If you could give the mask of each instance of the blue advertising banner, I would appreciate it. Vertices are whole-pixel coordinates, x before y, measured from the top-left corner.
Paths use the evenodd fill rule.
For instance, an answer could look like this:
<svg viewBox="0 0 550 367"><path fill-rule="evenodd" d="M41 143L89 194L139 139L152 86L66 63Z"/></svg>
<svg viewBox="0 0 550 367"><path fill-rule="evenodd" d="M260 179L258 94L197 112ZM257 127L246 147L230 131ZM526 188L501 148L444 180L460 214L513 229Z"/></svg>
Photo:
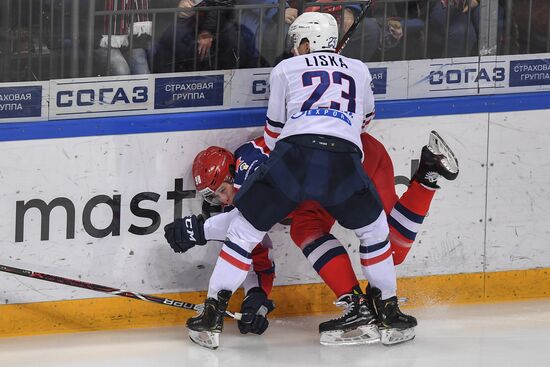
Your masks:
<svg viewBox="0 0 550 367"><path fill-rule="evenodd" d="M510 87L545 85L550 85L550 59L530 59L532 60L510 61Z"/></svg>
<svg viewBox="0 0 550 367"><path fill-rule="evenodd" d="M375 95L380 94L386 94L387 92L387 68L383 67L385 68L371 68L369 69L371 73L373 80L373 90Z"/></svg>
<svg viewBox="0 0 550 367"><path fill-rule="evenodd" d="M37 86L11 87L0 87L0 119L13 118L41 117L42 93L42 86Z"/></svg>
<svg viewBox="0 0 550 367"><path fill-rule="evenodd" d="M180 77L156 78L155 83L155 109L215 106L223 106L224 100L224 74L218 75L198 76Z"/></svg>

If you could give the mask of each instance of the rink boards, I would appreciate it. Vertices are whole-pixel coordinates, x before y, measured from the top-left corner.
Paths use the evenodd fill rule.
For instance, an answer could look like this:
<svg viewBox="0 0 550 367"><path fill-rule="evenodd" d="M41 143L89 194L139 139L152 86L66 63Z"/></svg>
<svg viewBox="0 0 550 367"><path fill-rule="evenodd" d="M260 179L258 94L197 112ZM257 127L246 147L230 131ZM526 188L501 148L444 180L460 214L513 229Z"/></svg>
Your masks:
<svg viewBox="0 0 550 367"><path fill-rule="evenodd" d="M190 302L201 302L220 245L215 243L175 255L164 240L162 227L177 216L200 212L201 201L195 192L189 170L195 154L208 145L220 145L231 149L262 132L264 100L257 108L247 103L247 109L222 108L217 112L195 112L187 114L170 114L88 119L68 119L0 125L1 146L0 165L0 205L4 214L0 227L0 264L8 265L144 293L161 294ZM477 89L478 95L426 100L380 100L372 134L384 143L394 162L398 192L402 193L431 130L438 130L459 157L461 173L456 182L442 182L429 214L405 263L398 267L400 282L399 296L407 297L410 305L421 304L491 301L550 296L550 248L549 244L550 158L546 153L550 135L547 124L550 113L550 93L544 92L486 96ZM10 335L175 324L190 316L188 312L51 283L0 273L0 335ZM288 236L288 228L278 224L270 233L273 239L277 276L274 296L279 316L333 310L331 295ZM333 233L346 244L360 278L357 243L349 232L337 227Z"/></svg>

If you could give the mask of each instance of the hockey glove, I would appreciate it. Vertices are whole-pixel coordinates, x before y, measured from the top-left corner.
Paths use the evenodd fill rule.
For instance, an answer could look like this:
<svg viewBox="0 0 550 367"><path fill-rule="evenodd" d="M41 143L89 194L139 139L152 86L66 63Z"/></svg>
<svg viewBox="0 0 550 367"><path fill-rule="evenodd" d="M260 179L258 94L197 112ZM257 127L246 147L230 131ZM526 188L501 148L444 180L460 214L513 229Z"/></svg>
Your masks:
<svg viewBox="0 0 550 367"><path fill-rule="evenodd" d="M264 291L260 288L252 288L248 293L248 294L243 301L241 308L242 318L238 322L238 327L241 333L244 334L251 333L260 335L263 334L268 327L269 323L267 316L275 307L274 302L268 299Z"/></svg>
<svg viewBox="0 0 550 367"><path fill-rule="evenodd" d="M192 215L177 219L163 228L165 232L164 236L171 247L176 253L184 252L197 245L201 246L206 244L206 240L204 234L204 219L202 215Z"/></svg>

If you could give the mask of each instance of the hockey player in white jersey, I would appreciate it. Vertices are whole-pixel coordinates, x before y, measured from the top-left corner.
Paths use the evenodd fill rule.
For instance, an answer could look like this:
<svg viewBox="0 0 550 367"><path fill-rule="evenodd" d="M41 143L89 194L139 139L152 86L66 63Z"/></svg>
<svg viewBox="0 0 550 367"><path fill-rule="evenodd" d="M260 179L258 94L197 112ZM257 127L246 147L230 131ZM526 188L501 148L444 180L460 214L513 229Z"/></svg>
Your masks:
<svg viewBox="0 0 550 367"><path fill-rule="evenodd" d="M388 248L388 224L378 195L371 181L362 168L363 151L360 136L374 115L374 100L371 84L372 80L369 70L362 62L339 55L334 52L338 39L338 27L334 18L328 14L311 12L302 14L290 27L289 37L295 56L280 63L272 70L270 77L270 96L264 133L266 144L272 151L270 156L241 187L234 200L239 213L230 223L223 249L231 258L219 257L211 277L204 309L201 314L188 320L187 325L191 339L200 344L204 335L217 338L223 327L223 316L232 293L237 289L246 276L251 263L251 251L273 225L283 219L302 202L309 200L318 201L343 227L353 230L359 239L361 248L373 253ZM376 297L369 299L364 295L357 295L348 309L349 317L355 325L371 326L374 334L377 330L376 323L381 322L386 328L413 329L417 319L401 313L396 303L390 308L376 308L382 301L396 296L396 274L391 256L364 271Z"/></svg>

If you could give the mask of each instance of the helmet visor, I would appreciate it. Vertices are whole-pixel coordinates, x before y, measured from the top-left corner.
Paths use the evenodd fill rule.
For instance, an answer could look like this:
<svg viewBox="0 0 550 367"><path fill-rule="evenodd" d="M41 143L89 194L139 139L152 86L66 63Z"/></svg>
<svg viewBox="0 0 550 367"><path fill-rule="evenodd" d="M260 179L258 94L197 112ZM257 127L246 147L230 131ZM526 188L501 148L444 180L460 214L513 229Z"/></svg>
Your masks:
<svg viewBox="0 0 550 367"><path fill-rule="evenodd" d="M204 200L213 205L220 205L222 204L217 195L216 192L207 187L207 188L204 189L199 191Z"/></svg>

